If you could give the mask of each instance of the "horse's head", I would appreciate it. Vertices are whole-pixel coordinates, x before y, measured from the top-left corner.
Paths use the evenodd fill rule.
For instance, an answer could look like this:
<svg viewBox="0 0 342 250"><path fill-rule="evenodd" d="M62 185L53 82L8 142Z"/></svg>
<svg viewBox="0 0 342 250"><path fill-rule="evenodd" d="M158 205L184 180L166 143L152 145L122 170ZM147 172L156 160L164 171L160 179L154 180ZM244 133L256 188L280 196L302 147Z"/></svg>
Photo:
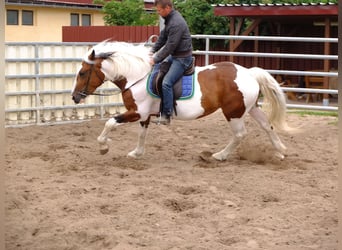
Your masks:
<svg viewBox="0 0 342 250"><path fill-rule="evenodd" d="M72 94L72 98L75 103L79 103L83 101L87 96L91 94L101 85L102 85L105 79L105 76L101 69L102 65L102 61L110 56L109 54L105 54L96 56L94 50L92 50L88 57L82 62L81 68L78 72L75 80L74 87Z"/></svg>
<svg viewBox="0 0 342 250"><path fill-rule="evenodd" d="M106 41L92 47L94 48L88 52L82 63L81 69L79 70L75 79L74 88L72 91L72 97L75 103L81 103L87 96L92 94L105 80L110 80L122 90L126 87L127 82L133 84L145 78L151 70L151 66L149 62L150 57L149 54L150 49L142 45L136 46L132 44L116 42L108 42Z"/></svg>

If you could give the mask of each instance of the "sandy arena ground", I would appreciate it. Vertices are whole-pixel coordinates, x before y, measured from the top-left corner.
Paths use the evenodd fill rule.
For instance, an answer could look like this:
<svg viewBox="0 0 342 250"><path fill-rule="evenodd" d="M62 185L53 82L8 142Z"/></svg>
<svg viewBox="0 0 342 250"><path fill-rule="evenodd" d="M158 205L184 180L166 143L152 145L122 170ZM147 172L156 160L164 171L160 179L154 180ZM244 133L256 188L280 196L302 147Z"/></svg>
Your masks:
<svg viewBox="0 0 342 250"><path fill-rule="evenodd" d="M247 119L248 136L227 161L219 162L206 158L207 152L216 152L222 149L231 137L231 129L219 112L202 119L190 122L173 121L170 129L151 124L148 135L145 155L141 160L127 159L126 154L136 146L138 124L129 124L119 127L111 133L110 152L105 155L100 155L96 138L102 130L105 120L97 120L71 125L37 126L6 129L7 146L5 171L6 175L6 250L100 250L104 249L127 250L141 249L152 250L182 249L205 250L240 250L249 249L286 250L337 250L337 203L338 131L336 118L330 117L288 115L289 126L303 128L294 134L281 133L280 137L288 148L287 157L282 162L273 156L274 151L266 135L253 120Z"/></svg>

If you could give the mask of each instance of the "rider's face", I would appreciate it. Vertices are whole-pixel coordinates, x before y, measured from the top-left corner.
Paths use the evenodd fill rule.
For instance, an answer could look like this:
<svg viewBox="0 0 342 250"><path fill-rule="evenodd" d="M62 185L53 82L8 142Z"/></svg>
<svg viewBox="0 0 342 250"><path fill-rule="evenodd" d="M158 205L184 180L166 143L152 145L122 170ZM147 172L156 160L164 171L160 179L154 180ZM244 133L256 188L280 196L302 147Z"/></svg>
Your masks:
<svg viewBox="0 0 342 250"><path fill-rule="evenodd" d="M171 7L169 6L164 7L164 9L161 5L157 5L156 8L157 13L161 16L164 17L166 17L171 11Z"/></svg>

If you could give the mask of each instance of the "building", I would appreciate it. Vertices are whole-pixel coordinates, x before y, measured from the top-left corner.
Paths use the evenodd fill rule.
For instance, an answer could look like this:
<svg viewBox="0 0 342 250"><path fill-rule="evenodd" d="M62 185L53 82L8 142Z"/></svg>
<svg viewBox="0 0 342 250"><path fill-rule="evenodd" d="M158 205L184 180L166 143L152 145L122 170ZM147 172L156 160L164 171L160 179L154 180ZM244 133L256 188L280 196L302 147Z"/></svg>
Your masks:
<svg viewBox="0 0 342 250"><path fill-rule="evenodd" d="M100 5L94 5L92 0L5 0L6 17L5 26L5 42L62 42L62 26L83 26L104 25L103 16Z"/></svg>
<svg viewBox="0 0 342 250"><path fill-rule="evenodd" d="M243 40L230 41L229 46L230 51L246 51L274 53L325 55L326 56L338 54L338 43L330 43L329 38L338 38L338 29L337 25L338 17L338 4L333 2L322 2L305 3L247 4L222 4L213 6L215 15L228 17L230 21L230 35L254 35L282 37L315 37L325 39L323 43L308 42L251 41ZM293 58L236 58L230 57L230 60L237 62L248 67L257 66L270 69L296 70L311 71L335 72L338 67L338 60L320 59L301 60ZM331 85L336 79L326 77L294 76L281 76L285 79L302 87L326 88L336 88L337 83ZM249 19L249 26L243 27L244 20ZM326 100L329 95L325 95Z"/></svg>
<svg viewBox="0 0 342 250"><path fill-rule="evenodd" d="M278 4L223 4L214 6L214 11L215 15L228 17L230 21L230 35L243 35L247 36L252 34L258 36L310 37L331 38L337 38L338 34L337 24L338 14L338 5L334 3L288 4L280 3ZM279 42L275 43L268 43L239 40L229 42L229 51L247 51L280 53L284 52L289 53L298 53L325 54L327 55L332 54L337 55L337 44L331 44L327 42L322 44L302 43ZM285 60L270 61L269 64L263 66L270 68L274 66L281 69L284 65L289 65L289 60ZM325 68L326 72L330 68L326 60L327 65L321 65L322 62L316 62L310 59L308 67ZM259 65L258 58L254 58L254 65ZM293 65L295 70L305 65ZM244 20L249 19L248 26L244 26ZM337 67L337 62L333 62L333 67Z"/></svg>
<svg viewBox="0 0 342 250"><path fill-rule="evenodd" d="M338 16L338 7L337 3L330 3L290 4L280 3L278 4L223 4L214 6L214 11L215 15L228 17L230 21L230 35L248 35L296 37L304 37L337 38L338 34L337 24ZM247 51L277 53L298 53L330 55L337 55L338 45L337 43L332 44L328 42L322 43L280 42L236 40L229 43L229 51ZM337 68L337 61L321 60L298 60L283 58L267 58L263 59L259 58L230 58L231 61L238 59L238 63L251 67L257 65L265 68L274 69L285 68L289 70L321 70L328 71L332 68ZM249 19L249 25L245 28L243 25L245 19Z"/></svg>
<svg viewBox="0 0 342 250"><path fill-rule="evenodd" d="M93 4L93 0L5 0L6 17L5 26L5 42L63 42L63 32L61 28L71 26L104 26L103 14L101 11L103 6L99 5ZM153 0L144 0L146 10L149 11L153 8Z"/></svg>

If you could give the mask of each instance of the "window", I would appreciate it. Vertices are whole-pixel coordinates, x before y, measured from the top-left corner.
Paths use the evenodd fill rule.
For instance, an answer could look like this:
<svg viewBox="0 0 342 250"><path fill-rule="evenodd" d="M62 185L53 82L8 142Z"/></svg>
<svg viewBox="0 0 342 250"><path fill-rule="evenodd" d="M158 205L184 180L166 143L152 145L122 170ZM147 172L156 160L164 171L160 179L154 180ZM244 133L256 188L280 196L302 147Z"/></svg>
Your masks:
<svg viewBox="0 0 342 250"><path fill-rule="evenodd" d="M82 26L90 26L91 24L91 16L88 14L82 14Z"/></svg>
<svg viewBox="0 0 342 250"><path fill-rule="evenodd" d="M21 12L18 10L7 10L7 25L19 25L19 15L21 15L21 24L24 25L33 25L33 11L27 10L22 10Z"/></svg>
<svg viewBox="0 0 342 250"><path fill-rule="evenodd" d="M7 10L7 25L18 25L18 23L19 15L18 10Z"/></svg>
<svg viewBox="0 0 342 250"><path fill-rule="evenodd" d="M23 10L22 13L22 25L33 25L33 11Z"/></svg>
<svg viewBox="0 0 342 250"><path fill-rule="evenodd" d="M79 14L71 13L71 26L79 26Z"/></svg>
<svg viewBox="0 0 342 250"><path fill-rule="evenodd" d="M86 26L90 26L91 24L91 15L89 14L83 14L71 13L71 26L80 26L78 25ZM80 22L80 15L81 17L81 25Z"/></svg>

